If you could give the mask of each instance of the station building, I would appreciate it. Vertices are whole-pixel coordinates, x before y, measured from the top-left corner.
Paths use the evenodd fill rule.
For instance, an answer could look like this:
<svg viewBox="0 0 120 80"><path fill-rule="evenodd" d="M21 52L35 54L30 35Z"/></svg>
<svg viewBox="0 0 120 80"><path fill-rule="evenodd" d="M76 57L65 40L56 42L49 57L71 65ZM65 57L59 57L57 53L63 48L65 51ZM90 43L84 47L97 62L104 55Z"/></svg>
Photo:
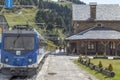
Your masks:
<svg viewBox="0 0 120 80"><path fill-rule="evenodd" d="M98 27L93 27L88 29L76 34L71 36L65 39L68 41L69 47L69 53L88 55L96 55L96 53L99 55L104 55L104 54L112 56L117 56L119 55L120 57L120 32L107 27L103 27L97 26Z"/></svg>
<svg viewBox="0 0 120 80"><path fill-rule="evenodd" d="M99 56L104 54L112 56L116 56L120 55L120 21L120 6L116 4L105 4L89 3L91 4L83 5L79 5L73 4L72 6L73 10L72 15L72 21L74 32L74 34L66 39L68 43L67 47L69 48L67 49L69 54L76 54L91 55L95 55L97 52Z"/></svg>

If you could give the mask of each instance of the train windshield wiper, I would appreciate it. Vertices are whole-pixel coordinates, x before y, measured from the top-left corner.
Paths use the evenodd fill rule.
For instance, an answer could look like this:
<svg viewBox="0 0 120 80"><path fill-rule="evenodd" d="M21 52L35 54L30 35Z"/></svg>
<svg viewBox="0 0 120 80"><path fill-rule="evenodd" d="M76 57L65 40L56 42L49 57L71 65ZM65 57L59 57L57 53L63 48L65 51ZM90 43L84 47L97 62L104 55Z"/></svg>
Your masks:
<svg viewBox="0 0 120 80"><path fill-rule="evenodd" d="M20 34L18 34L16 39L13 41L14 46L15 48L15 45L20 36Z"/></svg>
<svg viewBox="0 0 120 80"><path fill-rule="evenodd" d="M24 42L24 38L22 36L22 44L24 49L25 49Z"/></svg>

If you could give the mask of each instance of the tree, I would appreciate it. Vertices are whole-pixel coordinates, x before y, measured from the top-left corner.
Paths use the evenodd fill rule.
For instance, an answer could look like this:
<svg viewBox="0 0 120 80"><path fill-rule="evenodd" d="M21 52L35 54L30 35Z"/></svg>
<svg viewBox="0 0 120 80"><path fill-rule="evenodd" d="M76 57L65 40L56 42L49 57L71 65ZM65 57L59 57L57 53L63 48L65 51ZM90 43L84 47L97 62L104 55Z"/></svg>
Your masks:
<svg viewBox="0 0 120 80"><path fill-rule="evenodd" d="M14 4L27 5L37 5L38 4L38 0L13 0Z"/></svg>
<svg viewBox="0 0 120 80"><path fill-rule="evenodd" d="M54 27L54 25L50 23L49 23L47 27L47 30L52 30Z"/></svg>
<svg viewBox="0 0 120 80"><path fill-rule="evenodd" d="M39 0L39 4L38 5L40 6L37 6L41 9L45 8L44 7L44 4L42 0Z"/></svg>
<svg viewBox="0 0 120 80"><path fill-rule="evenodd" d="M79 1L81 0L68 0L76 4L84 4L86 3Z"/></svg>
<svg viewBox="0 0 120 80"><path fill-rule="evenodd" d="M3 5L5 2L5 0L0 0L0 5Z"/></svg>
<svg viewBox="0 0 120 80"><path fill-rule="evenodd" d="M49 2L44 0L39 0L39 9L37 13L35 18L35 22L40 23L40 22L44 22L45 23L47 28L45 28L53 33L55 33L53 29L55 28L59 29L57 28L61 28L62 29L61 33L62 32L61 34L65 34L69 35L68 32L68 28L70 33L71 22L72 24L71 20L72 22L72 7L71 9L72 5L66 5L58 4L53 2ZM60 37L60 35L58 34L59 36L57 37ZM62 42L61 42L59 43L64 43Z"/></svg>
<svg viewBox="0 0 120 80"><path fill-rule="evenodd" d="M108 69L109 71L113 71L113 69L112 64L109 64Z"/></svg>
<svg viewBox="0 0 120 80"><path fill-rule="evenodd" d="M101 61L100 60L98 65L100 69L101 68L103 67L103 66Z"/></svg>

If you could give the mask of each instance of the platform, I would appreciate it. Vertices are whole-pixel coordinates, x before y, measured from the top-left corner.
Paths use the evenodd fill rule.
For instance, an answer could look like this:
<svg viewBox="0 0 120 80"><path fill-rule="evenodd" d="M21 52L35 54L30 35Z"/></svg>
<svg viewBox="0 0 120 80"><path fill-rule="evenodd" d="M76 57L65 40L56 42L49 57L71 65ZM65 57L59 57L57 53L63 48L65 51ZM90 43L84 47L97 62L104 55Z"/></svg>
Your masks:
<svg viewBox="0 0 120 80"><path fill-rule="evenodd" d="M41 72L40 71L37 77L37 80L99 80L97 79L93 76L87 72L80 68L75 64L73 62L74 58L75 60L76 58L72 56L67 56L62 54L64 53L56 53L59 55L50 55L46 60L45 64L44 64L42 69ZM60 55L61 54L63 55Z"/></svg>

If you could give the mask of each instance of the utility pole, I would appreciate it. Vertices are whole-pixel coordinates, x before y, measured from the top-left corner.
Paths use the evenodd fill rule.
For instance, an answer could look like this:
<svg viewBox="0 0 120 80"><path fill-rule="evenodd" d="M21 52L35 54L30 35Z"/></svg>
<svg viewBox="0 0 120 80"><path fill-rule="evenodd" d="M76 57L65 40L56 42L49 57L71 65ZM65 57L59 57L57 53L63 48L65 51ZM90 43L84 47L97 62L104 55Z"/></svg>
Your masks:
<svg viewBox="0 0 120 80"><path fill-rule="evenodd" d="M4 18L2 19L3 21L3 23L2 26L3 24L2 29L4 32L4 24L5 26L4 22Z"/></svg>
<svg viewBox="0 0 120 80"><path fill-rule="evenodd" d="M5 1L6 0L2 0L3 6L2 10L1 11L1 13L4 17L4 13L2 13L3 9L4 11L5 3L4 5ZM4 19L2 16L2 25L1 23L2 27L2 32L4 29L4 24L5 26Z"/></svg>

